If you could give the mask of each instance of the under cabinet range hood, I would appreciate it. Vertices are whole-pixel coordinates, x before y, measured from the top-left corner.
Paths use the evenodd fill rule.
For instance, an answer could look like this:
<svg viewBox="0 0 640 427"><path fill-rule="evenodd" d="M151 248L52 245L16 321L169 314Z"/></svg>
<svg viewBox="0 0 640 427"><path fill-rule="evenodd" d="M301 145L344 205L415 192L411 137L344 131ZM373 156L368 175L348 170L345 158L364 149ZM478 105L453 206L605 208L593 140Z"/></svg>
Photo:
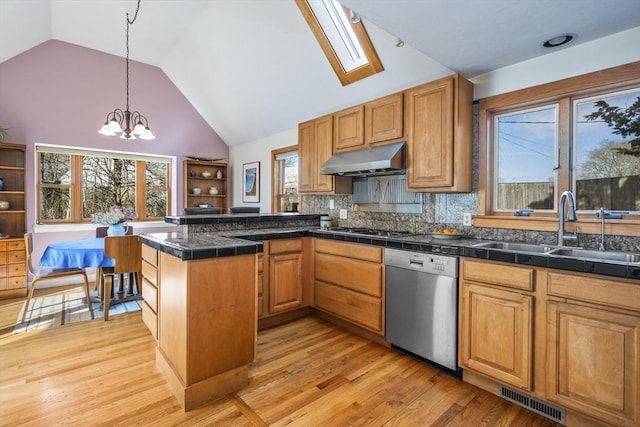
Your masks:
<svg viewBox="0 0 640 427"><path fill-rule="evenodd" d="M336 153L320 167L320 173L324 175L353 176L376 176L383 175L402 174L406 172L405 159L405 141L368 148Z"/></svg>

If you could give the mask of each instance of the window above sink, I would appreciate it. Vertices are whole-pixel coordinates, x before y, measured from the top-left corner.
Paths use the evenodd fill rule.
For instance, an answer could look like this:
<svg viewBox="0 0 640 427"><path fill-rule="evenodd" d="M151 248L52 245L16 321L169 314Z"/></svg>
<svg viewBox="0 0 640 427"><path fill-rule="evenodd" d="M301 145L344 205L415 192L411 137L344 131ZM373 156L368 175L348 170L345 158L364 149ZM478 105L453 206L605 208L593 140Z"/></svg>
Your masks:
<svg viewBox="0 0 640 427"><path fill-rule="evenodd" d="M576 194L579 233L600 234L600 224L595 214L602 205L606 210L622 212L622 220L607 220L607 234L640 237L640 196L636 190L640 184L640 136L635 125L625 125L624 120L627 115L631 123L639 121L637 107L640 103L640 84L637 78L640 62L617 67L479 100L479 183L480 195L477 215L474 219L474 226L545 231L558 231L558 198L563 191L570 190ZM515 210L530 210L528 216L514 217Z"/></svg>

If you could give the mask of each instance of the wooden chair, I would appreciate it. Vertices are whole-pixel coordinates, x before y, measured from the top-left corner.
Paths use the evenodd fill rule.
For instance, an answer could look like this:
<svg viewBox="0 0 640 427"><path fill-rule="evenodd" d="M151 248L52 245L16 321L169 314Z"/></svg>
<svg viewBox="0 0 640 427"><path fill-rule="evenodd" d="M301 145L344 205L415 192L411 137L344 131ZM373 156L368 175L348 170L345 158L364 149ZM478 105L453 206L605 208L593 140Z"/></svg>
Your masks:
<svg viewBox="0 0 640 427"><path fill-rule="evenodd" d="M107 236L108 226L103 226L101 227L97 227L95 233L95 237L101 238ZM126 235L133 235L133 226L128 225L125 230ZM124 275L119 276L119 288L122 288L124 281ZM101 285L97 279L95 283L94 289L97 290ZM132 283L133 277L130 273L129 278L129 283ZM102 275L99 268L97 274Z"/></svg>
<svg viewBox="0 0 640 427"><path fill-rule="evenodd" d="M87 303L87 305L91 311L91 298L89 290L88 279L85 270L80 268L48 268L42 267L34 268L31 260L31 256L33 248L32 235L31 233L24 234L28 273L33 276L33 280L30 285L24 310L22 317L22 322L25 321L31 298L32 299L36 283L42 280L76 275L80 275L83 277Z"/></svg>
<svg viewBox="0 0 640 427"><path fill-rule="evenodd" d="M141 244L136 235L130 235L126 236L109 236L105 237L104 245L105 249L105 256L115 259L115 267L102 267L101 272L102 281L104 284L104 321L108 320L111 290L112 290L115 276L130 273L132 274L139 292L140 292L141 252ZM110 280L107 280L107 276L110 276Z"/></svg>

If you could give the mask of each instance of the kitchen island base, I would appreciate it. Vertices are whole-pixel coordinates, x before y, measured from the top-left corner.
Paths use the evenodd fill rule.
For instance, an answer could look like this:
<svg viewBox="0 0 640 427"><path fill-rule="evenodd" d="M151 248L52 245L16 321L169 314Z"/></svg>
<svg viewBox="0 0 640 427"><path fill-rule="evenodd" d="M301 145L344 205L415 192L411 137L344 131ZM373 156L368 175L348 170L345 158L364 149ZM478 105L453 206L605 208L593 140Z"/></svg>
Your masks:
<svg viewBox="0 0 640 427"><path fill-rule="evenodd" d="M156 349L156 365L167 381L173 393L185 411L189 411L198 407L206 403L225 396L233 392L240 390L248 385L248 365L237 368L206 379L186 387L178 375L174 372L170 365L162 354L160 349Z"/></svg>
<svg viewBox="0 0 640 427"><path fill-rule="evenodd" d="M248 383L248 365L254 360L257 331L256 303L257 299L257 254L252 254L193 260L182 260L166 253L160 253L159 269L160 273L158 329L158 345L156 353L156 365L166 378L171 388L185 411L245 387Z"/></svg>

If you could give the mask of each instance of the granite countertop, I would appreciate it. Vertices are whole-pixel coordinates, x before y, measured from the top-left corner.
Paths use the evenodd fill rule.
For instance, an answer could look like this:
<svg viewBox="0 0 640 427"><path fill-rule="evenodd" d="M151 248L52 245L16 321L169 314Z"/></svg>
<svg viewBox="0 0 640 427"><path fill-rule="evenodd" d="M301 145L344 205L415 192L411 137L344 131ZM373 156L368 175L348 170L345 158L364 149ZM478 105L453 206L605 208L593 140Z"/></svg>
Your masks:
<svg viewBox="0 0 640 427"><path fill-rule="evenodd" d="M448 240L434 238L429 235L387 236L375 236L336 232L329 230L321 230L316 227L296 227L292 228L272 228L195 233L165 233L143 234L138 237L143 243L184 260L192 260L263 252L262 240L268 240L309 236L340 241L367 244L391 248L452 255L525 265L596 274L640 280L640 263L630 263L610 261L601 261L545 254L534 254L487 248L473 247L484 240L463 238Z"/></svg>

